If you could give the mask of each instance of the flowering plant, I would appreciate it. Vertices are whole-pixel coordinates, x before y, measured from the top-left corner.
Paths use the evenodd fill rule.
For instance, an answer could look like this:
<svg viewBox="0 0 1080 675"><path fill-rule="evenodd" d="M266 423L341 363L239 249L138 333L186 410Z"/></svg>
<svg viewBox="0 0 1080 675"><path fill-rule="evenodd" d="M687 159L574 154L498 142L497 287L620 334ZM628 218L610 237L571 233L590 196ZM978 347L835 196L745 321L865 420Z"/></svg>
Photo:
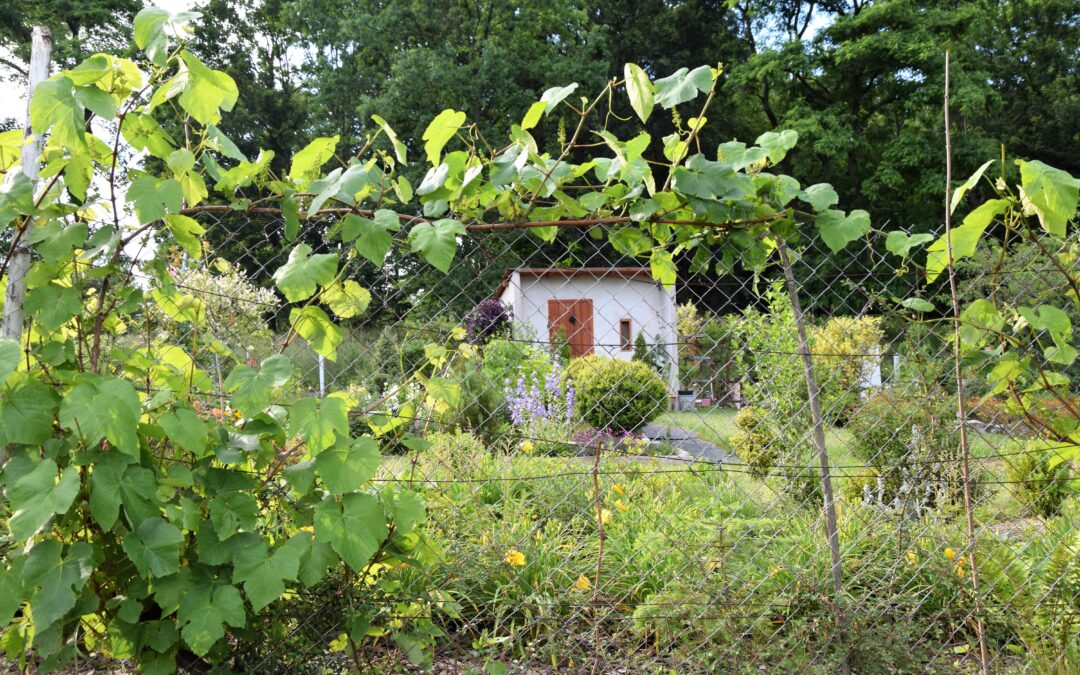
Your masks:
<svg viewBox="0 0 1080 675"><path fill-rule="evenodd" d="M528 443L530 447L544 454L551 454L565 451L570 447L576 425L576 391L573 383L563 377L563 368L557 359L552 368L539 379L521 373L516 381L509 378L505 381L505 393L512 429Z"/></svg>
<svg viewBox="0 0 1080 675"><path fill-rule="evenodd" d="M510 329L511 315L509 308L497 299L489 298L478 303L465 317L464 324L468 341L477 344L483 344L497 336L508 334Z"/></svg>

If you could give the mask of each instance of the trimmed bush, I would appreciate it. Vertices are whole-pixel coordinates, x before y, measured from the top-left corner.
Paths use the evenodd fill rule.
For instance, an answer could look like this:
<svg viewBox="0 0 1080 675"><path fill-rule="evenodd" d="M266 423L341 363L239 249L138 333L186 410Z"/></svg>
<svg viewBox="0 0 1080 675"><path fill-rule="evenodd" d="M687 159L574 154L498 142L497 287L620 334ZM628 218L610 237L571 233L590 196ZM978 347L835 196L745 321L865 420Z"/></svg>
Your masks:
<svg viewBox="0 0 1080 675"><path fill-rule="evenodd" d="M668 397L667 387L657 373L642 362L593 356L572 360L568 370L570 379L574 382L577 392L580 410L585 421L596 428L617 431L633 431L653 420L666 408Z"/></svg>
<svg viewBox="0 0 1080 675"><path fill-rule="evenodd" d="M1014 497L1035 515L1049 518L1060 514L1063 502L1072 492L1070 485L1071 471L1069 462L1058 456L1052 444L1042 440L1035 439L1027 442L1020 453L1007 459L1007 480L1014 485Z"/></svg>

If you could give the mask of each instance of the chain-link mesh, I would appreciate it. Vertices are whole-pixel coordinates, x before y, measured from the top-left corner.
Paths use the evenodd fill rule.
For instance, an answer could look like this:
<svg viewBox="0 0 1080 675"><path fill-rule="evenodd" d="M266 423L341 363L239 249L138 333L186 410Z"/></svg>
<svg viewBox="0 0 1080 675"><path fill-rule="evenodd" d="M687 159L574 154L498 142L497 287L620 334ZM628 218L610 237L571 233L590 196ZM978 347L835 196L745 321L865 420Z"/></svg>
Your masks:
<svg viewBox="0 0 1080 675"><path fill-rule="evenodd" d="M833 255L816 239L789 251L801 314L795 311L780 265L755 275L719 257L682 264L673 292L658 285L636 259L621 257L586 228L566 228L547 244L526 229L471 233L462 239L450 274L443 275L411 257L392 255L382 267L352 253L346 275L364 289L365 312L347 320L335 359L322 359L289 327L288 308L270 277L286 260L285 226L276 216L202 214L211 248L204 260L175 256L169 273L178 291L200 301L207 318L200 334L178 312L147 321L146 332L163 333L209 376L198 388L207 414L229 415L223 390L234 366L285 352L298 368L285 401L300 395L344 395L355 433L378 435L384 451L375 486L417 492L427 507L408 559L384 559L360 577L333 577L263 612L235 663L253 672L352 668L393 671L417 645L401 626L427 626L439 669L461 673L495 660L539 671L691 672L852 669L857 672L975 670L982 631L993 671L1065 672L1079 663L1080 576L1078 518L1069 467L1033 420L1011 413L970 364L964 364L973 533L968 533L951 323L900 308L899 301L920 297L919 269L899 267L877 244ZM998 270L967 263L957 273L962 300L997 292L1025 305L1057 304L1061 284L1035 268ZM837 530L839 570L831 562L815 423L822 424ZM297 235L317 252L336 251L333 221L312 221ZM821 415L812 414L797 324L804 321ZM409 404L417 379L440 381L448 394L421 405ZM290 484L280 476L262 476L264 499L289 499ZM616 359L621 366L582 357L589 353Z"/></svg>

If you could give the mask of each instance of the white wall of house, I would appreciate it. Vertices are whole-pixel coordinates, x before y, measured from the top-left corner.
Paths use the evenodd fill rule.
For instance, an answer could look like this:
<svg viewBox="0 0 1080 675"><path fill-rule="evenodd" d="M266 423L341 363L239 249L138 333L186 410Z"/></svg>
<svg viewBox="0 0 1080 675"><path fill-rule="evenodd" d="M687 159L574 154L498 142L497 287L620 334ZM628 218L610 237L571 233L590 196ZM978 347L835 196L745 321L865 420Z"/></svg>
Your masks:
<svg viewBox="0 0 1080 675"><path fill-rule="evenodd" d="M548 300L592 300L593 314L594 353L617 358L630 359L633 353L633 342L642 331L647 343L652 346L659 340L665 344L671 366L668 381L673 392L678 386L678 356L675 317L675 288L666 289L646 276L629 277L615 274L537 275L513 271L499 299L511 309L516 323L526 329L521 332L548 344ZM620 322L629 319L631 328L630 349L622 349L620 337Z"/></svg>

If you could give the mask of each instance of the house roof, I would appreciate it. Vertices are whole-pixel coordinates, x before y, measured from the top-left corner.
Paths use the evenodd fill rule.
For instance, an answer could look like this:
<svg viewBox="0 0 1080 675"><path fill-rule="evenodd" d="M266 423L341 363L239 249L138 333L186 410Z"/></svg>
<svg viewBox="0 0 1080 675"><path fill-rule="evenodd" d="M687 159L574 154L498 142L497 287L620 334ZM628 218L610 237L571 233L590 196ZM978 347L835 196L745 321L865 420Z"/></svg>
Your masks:
<svg viewBox="0 0 1080 675"><path fill-rule="evenodd" d="M651 282L653 281L650 269L645 267L589 267L567 268L529 268L511 268L506 271L499 285L495 290L492 297L498 299L503 294L515 272L524 277L556 277L569 278L579 276L604 277L609 276L616 276L627 279L644 278Z"/></svg>

